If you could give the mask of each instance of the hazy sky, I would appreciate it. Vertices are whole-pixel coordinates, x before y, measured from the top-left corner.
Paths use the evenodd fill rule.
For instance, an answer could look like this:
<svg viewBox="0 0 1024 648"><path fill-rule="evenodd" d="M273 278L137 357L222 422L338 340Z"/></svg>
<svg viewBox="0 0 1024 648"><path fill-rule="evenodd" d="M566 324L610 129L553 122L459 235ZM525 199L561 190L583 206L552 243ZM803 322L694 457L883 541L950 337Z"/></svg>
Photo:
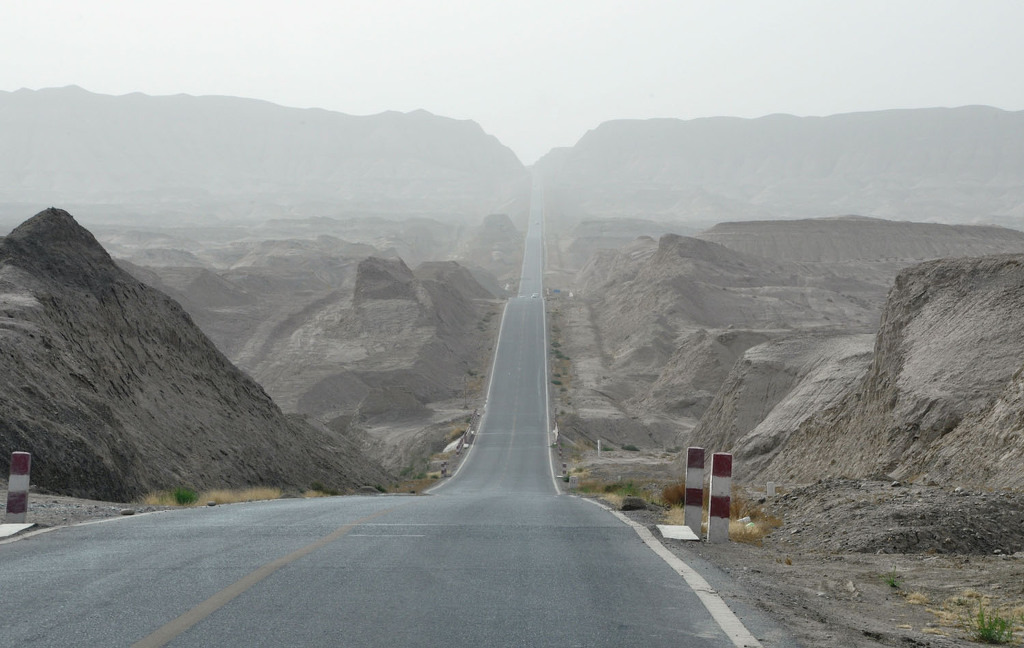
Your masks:
<svg viewBox="0 0 1024 648"><path fill-rule="evenodd" d="M258 98L289 106L326 108L352 114L425 109L440 115L475 120L530 164L552 147L571 145L600 122L618 118L733 116L753 117L780 112L812 116L875 109L986 104L1013 110L1024 109L1024 2L1017 0L752 1L534 0L300 1L0 0L0 90L78 85L101 94L218 94Z"/></svg>

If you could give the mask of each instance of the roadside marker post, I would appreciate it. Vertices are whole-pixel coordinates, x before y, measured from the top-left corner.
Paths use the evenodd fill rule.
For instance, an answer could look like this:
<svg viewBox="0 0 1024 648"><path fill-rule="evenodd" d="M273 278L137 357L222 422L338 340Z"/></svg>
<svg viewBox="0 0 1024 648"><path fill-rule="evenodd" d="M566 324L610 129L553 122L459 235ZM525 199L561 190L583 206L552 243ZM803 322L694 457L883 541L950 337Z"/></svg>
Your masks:
<svg viewBox="0 0 1024 648"><path fill-rule="evenodd" d="M732 455L728 453L715 453L712 457L712 472L709 489L710 493L710 506L707 533L707 543L723 543L729 540L730 503L732 468Z"/></svg>
<svg viewBox="0 0 1024 648"><path fill-rule="evenodd" d="M8 492L5 519L5 523L25 523L28 506L28 499L30 475L31 454L26 452L13 452L10 465L10 474L8 484Z"/></svg>
<svg viewBox="0 0 1024 648"><path fill-rule="evenodd" d="M705 455L705 448L689 447L687 451L687 465L685 477L684 522L699 539L701 535L701 526L703 515L703 494Z"/></svg>

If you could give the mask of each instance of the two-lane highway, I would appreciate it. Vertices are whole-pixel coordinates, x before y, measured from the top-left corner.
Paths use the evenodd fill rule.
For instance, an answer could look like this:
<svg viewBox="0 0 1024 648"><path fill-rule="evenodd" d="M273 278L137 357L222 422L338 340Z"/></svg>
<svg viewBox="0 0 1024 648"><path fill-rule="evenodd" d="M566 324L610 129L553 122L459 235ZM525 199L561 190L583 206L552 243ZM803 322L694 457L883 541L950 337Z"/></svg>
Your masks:
<svg viewBox="0 0 1024 648"><path fill-rule="evenodd" d="M535 192L519 296L510 300L504 313L482 426L464 467L429 496L353 497L279 501L170 512L58 530L0 546L0 645L9 646L563 646L725 647L736 645L677 572L640 540L636 532L603 508L557 491L550 463L544 309L543 290L542 202Z"/></svg>

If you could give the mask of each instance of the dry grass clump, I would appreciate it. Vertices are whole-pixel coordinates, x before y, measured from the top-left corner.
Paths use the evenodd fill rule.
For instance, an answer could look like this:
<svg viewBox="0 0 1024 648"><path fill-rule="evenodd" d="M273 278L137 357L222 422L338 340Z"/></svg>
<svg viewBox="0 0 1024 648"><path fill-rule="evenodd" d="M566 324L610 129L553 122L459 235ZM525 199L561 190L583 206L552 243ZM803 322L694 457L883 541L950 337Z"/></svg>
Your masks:
<svg viewBox="0 0 1024 648"><path fill-rule="evenodd" d="M995 603L996 596L983 594L973 589L966 589L959 594L949 597L938 608L926 608L936 616L939 625L945 628L963 630L969 638L982 643L995 644L1020 643L1014 641L1014 635L1024 633L1024 604L1019 601L1000 604Z"/></svg>
<svg viewBox="0 0 1024 648"><path fill-rule="evenodd" d="M679 482L665 487L662 491L662 500L668 505L672 507L681 507L685 502L685 492L686 490L685 483Z"/></svg>
<svg viewBox="0 0 1024 648"><path fill-rule="evenodd" d="M218 489L196 493L187 498L183 498L182 493L188 490L180 488L170 491L160 491L147 494L143 499L144 504L154 506L186 506L205 505L209 502L220 504L279 499L282 495L281 489L272 487L255 487L246 489Z"/></svg>
<svg viewBox="0 0 1024 648"><path fill-rule="evenodd" d="M301 498L308 498L329 497L334 495L321 491L319 490L309 489L301 493Z"/></svg>
<svg viewBox="0 0 1024 648"><path fill-rule="evenodd" d="M673 506L663 515L663 520L665 524L670 525L681 526L685 524L685 512L683 507L679 506Z"/></svg>
<svg viewBox="0 0 1024 648"><path fill-rule="evenodd" d="M596 494L615 508L619 508L626 497L639 497L648 502L654 502L649 487L649 482L637 483L631 480L625 481L610 482L598 479L581 479L578 488L578 492Z"/></svg>
<svg viewBox="0 0 1024 648"><path fill-rule="evenodd" d="M257 487L241 490L231 490L223 489L213 490L205 492L200 495L200 502L205 503L211 501L219 504L280 499L282 495L281 488L263 487Z"/></svg>
<svg viewBox="0 0 1024 648"><path fill-rule="evenodd" d="M615 509L619 509L622 505L625 498L625 496L617 493L603 493L600 497L608 503Z"/></svg>
<svg viewBox="0 0 1024 648"><path fill-rule="evenodd" d="M921 592L912 592L906 595L905 600L908 604L917 605L926 605L930 603L929 597L925 594Z"/></svg>
<svg viewBox="0 0 1024 648"><path fill-rule="evenodd" d="M742 490L734 486L731 493L730 510L730 540L752 544L760 546L764 537L784 524L781 519L766 512L763 506L747 498ZM749 518L749 522L739 522L745 518Z"/></svg>

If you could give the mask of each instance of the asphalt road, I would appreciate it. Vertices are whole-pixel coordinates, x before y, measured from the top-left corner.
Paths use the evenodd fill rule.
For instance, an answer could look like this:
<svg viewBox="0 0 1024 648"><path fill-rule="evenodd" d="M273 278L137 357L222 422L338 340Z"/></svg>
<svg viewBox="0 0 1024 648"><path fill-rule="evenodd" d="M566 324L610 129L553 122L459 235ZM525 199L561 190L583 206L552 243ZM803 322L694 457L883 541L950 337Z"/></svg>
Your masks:
<svg viewBox="0 0 1024 648"><path fill-rule="evenodd" d="M552 473L548 435L543 298L531 296L542 291L542 245L539 206L532 217L519 296L510 300L504 315L483 424L467 460L454 477L427 496L376 496L289 500L173 511L61 529L0 546L0 645L5 646L566 646L722 647L735 646L684 579L620 520L594 504L558 492Z"/></svg>

